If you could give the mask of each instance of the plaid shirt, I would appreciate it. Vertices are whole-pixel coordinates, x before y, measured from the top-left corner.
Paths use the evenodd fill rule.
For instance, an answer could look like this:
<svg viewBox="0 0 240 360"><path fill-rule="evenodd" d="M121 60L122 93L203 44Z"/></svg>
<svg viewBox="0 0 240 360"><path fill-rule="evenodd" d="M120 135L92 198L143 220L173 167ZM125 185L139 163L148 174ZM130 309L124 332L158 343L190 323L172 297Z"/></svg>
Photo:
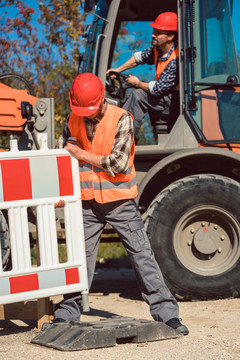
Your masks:
<svg viewBox="0 0 240 360"><path fill-rule="evenodd" d="M172 89L176 85L179 83L179 68L178 57L170 61L170 62L161 74L158 80L149 82L149 91L154 95L161 95L165 92ZM154 46L151 46L145 50L135 53L134 56L137 64L143 64L154 65ZM167 55L162 56L161 51L159 47L156 48L158 52L158 58L157 62L164 61L168 59L172 52L172 51L176 49L177 45L175 42Z"/></svg>
<svg viewBox="0 0 240 360"><path fill-rule="evenodd" d="M130 155L133 138L133 122L131 116L128 112L125 112L119 120L117 128L114 142L111 154L102 156L100 160L100 163L103 168L109 175L114 176L127 170L129 157ZM95 134L99 123L104 115L109 104L105 101L104 109L100 115L94 119L89 119L85 117L85 123L87 134L88 140L92 143ZM64 126L63 133L63 144L65 147L67 140L71 135L68 125L68 120Z"/></svg>

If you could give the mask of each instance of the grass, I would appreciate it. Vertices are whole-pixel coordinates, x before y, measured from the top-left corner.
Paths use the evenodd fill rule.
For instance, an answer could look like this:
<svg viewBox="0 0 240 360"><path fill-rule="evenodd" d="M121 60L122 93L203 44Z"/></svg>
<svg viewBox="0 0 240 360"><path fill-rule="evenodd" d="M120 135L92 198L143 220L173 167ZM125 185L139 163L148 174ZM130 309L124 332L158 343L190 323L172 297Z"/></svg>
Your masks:
<svg viewBox="0 0 240 360"><path fill-rule="evenodd" d="M100 243L98 253L97 259L97 263L103 261L103 259L109 259L126 257L127 253L124 247L121 242L117 243L107 243L103 242L105 243ZM58 248L59 258L60 263L63 263L67 261L67 257L66 246L65 244L58 244ZM34 245L31 249L31 257L32 265L37 265L37 260L36 245Z"/></svg>
<svg viewBox="0 0 240 360"><path fill-rule="evenodd" d="M100 243L99 249L98 251L97 262L101 259L109 259L126 257L127 255L127 253L124 247L121 242L117 243Z"/></svg>

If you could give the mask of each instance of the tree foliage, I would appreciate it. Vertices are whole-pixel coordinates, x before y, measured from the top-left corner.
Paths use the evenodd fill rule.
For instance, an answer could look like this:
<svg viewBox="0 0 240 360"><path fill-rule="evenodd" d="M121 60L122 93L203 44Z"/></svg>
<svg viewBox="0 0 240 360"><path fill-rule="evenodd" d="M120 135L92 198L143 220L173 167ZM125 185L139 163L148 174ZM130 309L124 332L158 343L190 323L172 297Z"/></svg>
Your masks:
<svg viewBox="0 0 240 360"><path fill-rule="evenodd" d="M37 5L37 10L27 5L28 1L14 0L3 0L0 4L0 63L1 73L16 72L26 77L34 86L37 97L53 97L55 100L55 111L56 131L58 136L61 132L62 126L69 112L69 104L68 95L72 82L78 71L79 55L82 44L82 36L84 29L84 23L85 17L80 11L79 1L69 0L35 0Z"/></svg>

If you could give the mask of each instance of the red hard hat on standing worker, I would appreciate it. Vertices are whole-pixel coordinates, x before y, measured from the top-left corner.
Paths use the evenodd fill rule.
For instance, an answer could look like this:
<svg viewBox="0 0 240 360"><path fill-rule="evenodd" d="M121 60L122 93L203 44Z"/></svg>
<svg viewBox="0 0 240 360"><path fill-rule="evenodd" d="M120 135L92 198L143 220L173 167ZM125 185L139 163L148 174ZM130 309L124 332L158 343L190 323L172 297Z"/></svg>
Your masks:
<svg viewBox="0 0 240 360"><path fill-rule="evenodd" d="M156 29L160 30L173 31L177 31L178 29L178 18L176 13L172 12L165 12L158 15L158 16L153 23L150 23L151 26Z"/></svg>
<svg viewBox="0 0 240 360"><path fill-rule="evenodd" d="M70 93L70 106L73 113L78 116L90 116L94 114L98 110L104 96L104 85L96 75L89 73L84 73L77 76L74 81L71 88Z"/></svg>

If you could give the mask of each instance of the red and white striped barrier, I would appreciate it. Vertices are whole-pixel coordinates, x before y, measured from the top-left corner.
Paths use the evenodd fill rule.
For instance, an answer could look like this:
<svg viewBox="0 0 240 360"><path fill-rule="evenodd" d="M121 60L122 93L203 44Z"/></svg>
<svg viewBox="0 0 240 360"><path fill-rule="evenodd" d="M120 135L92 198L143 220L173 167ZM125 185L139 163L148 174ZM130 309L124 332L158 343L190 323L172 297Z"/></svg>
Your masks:
<svg viewBox="0 0 240 360"><path fill-rule="evenodd" d="M10 234L12 269L8 271L2 271L2 256L0 247L0 304L5 304L78 291L82 293L84 310L88 310L88 288L81 204L78 161L65 150L49 150L46 145L47 139L43 138L40 150L28 151L18 151L16 140L11 140L11 152L0 153L0 210L7 209ZM56 226L55 204L60 200L65 200L64 215L67 255L67 262L59 263L57 231ZM34 207L36 211L37 229L39 249L39 265L32 266L31 257L28 221L28 207Z"/></svg>

